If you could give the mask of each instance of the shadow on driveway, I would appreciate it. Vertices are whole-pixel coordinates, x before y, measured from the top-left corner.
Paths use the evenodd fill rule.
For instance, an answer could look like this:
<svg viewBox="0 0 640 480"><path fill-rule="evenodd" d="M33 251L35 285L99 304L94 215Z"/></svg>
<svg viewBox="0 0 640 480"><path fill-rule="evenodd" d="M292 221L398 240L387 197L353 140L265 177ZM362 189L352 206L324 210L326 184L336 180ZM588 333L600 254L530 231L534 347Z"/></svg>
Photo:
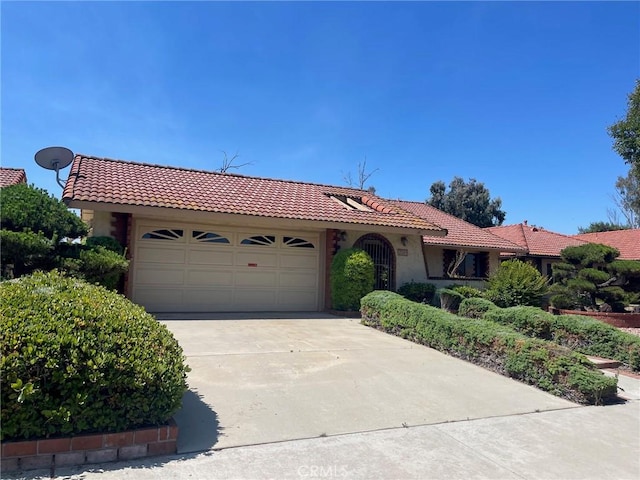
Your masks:
<svg viewBox="0 0 640 480"><path fill-rule="evenodd" d="M200 452L210 450L217 442L221 428L218 421L217 414L203 400L203 396L190 389L184 394L182 402L182 408L173 416L179 428L179 434L177 444L177 454L196 452Z"/></svg>

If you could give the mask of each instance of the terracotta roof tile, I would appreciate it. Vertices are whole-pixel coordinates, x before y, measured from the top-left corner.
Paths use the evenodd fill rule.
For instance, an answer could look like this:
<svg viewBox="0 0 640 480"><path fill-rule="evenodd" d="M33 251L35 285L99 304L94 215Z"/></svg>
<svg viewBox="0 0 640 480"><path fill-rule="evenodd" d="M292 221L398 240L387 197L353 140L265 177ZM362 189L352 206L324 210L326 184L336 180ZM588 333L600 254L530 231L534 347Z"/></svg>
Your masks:
<svg viewBox="0 0 640 480"><path fill-rule="evenodd" d="M630 229L617 231L590 233L575 235L574 238L589 242L608 245L618 249L620 253L619 259L634 260L640 260L640 229Z"/></svg>
<svg viewBox="0 0 640 480"><path fill-rule="evenodd" d="M573 237L549 231L542 228L524 224L515 224L513 225L490 227L485 229L494 234L519 245L527 249L529 255L535 256L554 257L560 257L560 252L565 248L569 246L578 246L588 242Z"/></svg>
<svg viewBox="0 0 640 480"><path fill-rule="evenodd" d="M22 183L26 183L27 179L26 174L24 169L18 168L8 168L0 167L0 187L5 187L13 185Z"/></svg>
<svg viewBox="0 0 640 480"><path fill-rule="evenodd" d="M439 210L425 203L397 200L393 200L392 203L419 216L427 221L446 229L448 234L444 237L424 237L425 244L478 248L517 253L522 253L527 250L513 242L494 235L490 232Z"/></svg>
<svg viewBox="0 0 640 480"><path fill-rule="evenodd" d="M63 194L63 200L71 207L91 208L84 202L134 206L145 206L208 212L343 223L348 224L373 225L420 230L425 234L429 231L435 234L441 233L441 229L435 225L366 191L350 188L254 177L108 159L76 155ZM379 204L367 211L352 209L330 198L332 196L356 199L360 203Z"/></svg>

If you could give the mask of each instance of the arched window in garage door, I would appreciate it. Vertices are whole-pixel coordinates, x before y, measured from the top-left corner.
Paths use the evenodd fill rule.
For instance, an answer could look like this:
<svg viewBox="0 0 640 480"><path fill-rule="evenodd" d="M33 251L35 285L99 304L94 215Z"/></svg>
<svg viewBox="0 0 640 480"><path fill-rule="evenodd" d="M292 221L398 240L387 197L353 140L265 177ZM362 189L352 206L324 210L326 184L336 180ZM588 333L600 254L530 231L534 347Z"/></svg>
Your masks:
<svg viewBox="0 0 640 480"><path fill-rule="evenodd" d="M393 248L386 238L381 235L375 234L366 234L358 239L353 246L359 248L368 253L373 260L375 268L375 281L374 288L377 290L395 290L396 266L395 252Z"/></svg>

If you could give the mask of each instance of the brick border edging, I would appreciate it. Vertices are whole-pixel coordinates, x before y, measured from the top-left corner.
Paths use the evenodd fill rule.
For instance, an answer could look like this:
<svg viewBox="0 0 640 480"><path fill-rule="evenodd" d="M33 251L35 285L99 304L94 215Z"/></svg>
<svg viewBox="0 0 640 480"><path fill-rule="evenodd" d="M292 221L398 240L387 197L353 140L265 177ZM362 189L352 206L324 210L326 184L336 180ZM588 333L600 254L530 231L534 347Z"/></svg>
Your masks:
<svg viewBox="0 0 640 480"><path fill-rule="evenodd" d="M178 427L174 420L170 419L166 425L138 429L115 433L93 434L59 438L11 442L2 442L1 458L2 466L2 471L12 472L22 470L28 470L102 463L156 456L175 454L177 449Z"/></svg>

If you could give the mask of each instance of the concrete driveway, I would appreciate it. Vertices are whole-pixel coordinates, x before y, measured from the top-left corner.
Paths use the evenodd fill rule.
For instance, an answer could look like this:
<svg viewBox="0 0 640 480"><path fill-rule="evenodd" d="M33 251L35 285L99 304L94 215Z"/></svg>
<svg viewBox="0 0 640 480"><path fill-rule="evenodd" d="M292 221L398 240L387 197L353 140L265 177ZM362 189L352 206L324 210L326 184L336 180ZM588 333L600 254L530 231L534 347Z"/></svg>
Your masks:
<svg viewBox="0 0 640 480"><path fill-rule="evenodd" d="M361 325L357 320L319 314L290 315L286 318L264 315L185 315L171 314L159 318L174 334L183 347L192 371L189 376L190 391L185 395L183 409L175 416L180 429L178 449L182 453L396 428L571 408L577 405L457 359Z"/></svg>

